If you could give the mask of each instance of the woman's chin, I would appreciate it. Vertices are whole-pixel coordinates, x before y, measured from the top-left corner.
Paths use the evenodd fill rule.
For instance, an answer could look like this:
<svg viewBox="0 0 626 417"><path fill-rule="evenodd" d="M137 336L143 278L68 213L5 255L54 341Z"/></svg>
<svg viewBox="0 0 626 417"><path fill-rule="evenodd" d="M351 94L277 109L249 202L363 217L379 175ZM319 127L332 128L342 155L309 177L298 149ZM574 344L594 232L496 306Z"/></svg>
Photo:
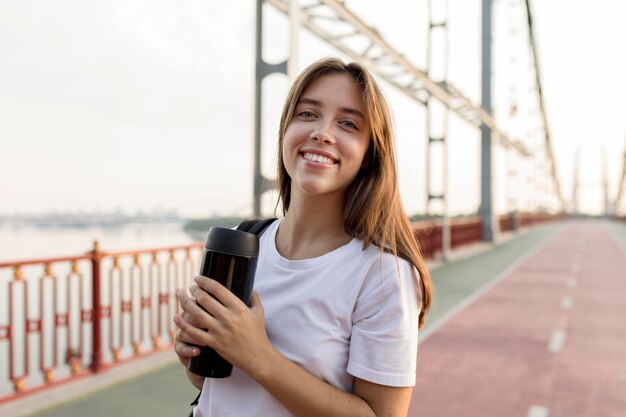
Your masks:
<svg viewBox="0 0 626 417"><path fill-rule="evenodd" d="M328 184L318 181L304 181L298 184L297 183L298 192L302 193L306 197L321 197L330 194L334 193L336 190Z"/></svg>

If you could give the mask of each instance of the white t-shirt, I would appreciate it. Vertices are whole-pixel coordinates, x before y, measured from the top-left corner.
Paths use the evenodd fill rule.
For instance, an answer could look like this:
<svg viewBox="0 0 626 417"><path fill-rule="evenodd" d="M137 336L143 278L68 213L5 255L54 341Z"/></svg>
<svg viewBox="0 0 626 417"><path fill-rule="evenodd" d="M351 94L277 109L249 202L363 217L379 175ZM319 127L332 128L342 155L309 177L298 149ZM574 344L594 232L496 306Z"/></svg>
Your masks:
<svg viewBox="0 0 626 417"><path fill-rule="evenodd" d="M275 237L281 220L270 225L261 236L259 256L254 287L259 294L265 313L265 320L268 337L274 348L291 360L326 382L347 392L353 391L353 377L388 386L413 386L415 382L419 304L420 299L417 270L408 262L387 253L381 254L380 249L372 244L364 251L362 240L355 239L343 246L317 258L302 260L289 260L281 256L275 247ZM194 412L195 417L213 417L292 416L289 412L262 387L246 374L235 367L230 377L221 379L205 378L201 396Z"/></svg>

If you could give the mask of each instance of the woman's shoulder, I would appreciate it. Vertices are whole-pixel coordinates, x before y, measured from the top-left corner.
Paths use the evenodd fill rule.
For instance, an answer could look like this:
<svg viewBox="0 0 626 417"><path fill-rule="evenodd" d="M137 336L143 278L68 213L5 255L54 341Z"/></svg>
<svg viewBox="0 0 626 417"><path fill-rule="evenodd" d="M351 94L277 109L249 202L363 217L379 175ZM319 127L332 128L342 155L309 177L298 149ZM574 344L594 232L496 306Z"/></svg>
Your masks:
<svg viewBox="0 0 626 417"><path fill-rule="evenodd" d="M362 241L359 241L359 254L353 256L350 260L354 265L358 265L362 278L362 289L363 293L375 293L381 290L385 294L389 294L389 292L404 292L416 287L419 281L419 274L417 268L407 260L386 250L381 251L380 247L373 244L364 247Z"/></svg>
<svg viewBox="0 0 626 417"><path fill-rule="evenodd" d="M370 245L362 250L369 260L367 263L368 267L364 271L363 282L357 302L357 309L367 311L386 311L393 315L397 313L402 316L407 311L411 311L410 315L417 321L420 302L419 275L417 268L407 260L388 251L381 251L377 245Z"/></svg>
<svg viewBox="0 0 626 417"><path fill-rule="evenodd" d="M388 271L399 268L404 270L415 268L409 261L393 253L388 249L381 250L380 246L378 246L372 243L366 246L365 246L363 241L355 238L361 250L361 261L378 265L382 268L383 271Z"/></svg>

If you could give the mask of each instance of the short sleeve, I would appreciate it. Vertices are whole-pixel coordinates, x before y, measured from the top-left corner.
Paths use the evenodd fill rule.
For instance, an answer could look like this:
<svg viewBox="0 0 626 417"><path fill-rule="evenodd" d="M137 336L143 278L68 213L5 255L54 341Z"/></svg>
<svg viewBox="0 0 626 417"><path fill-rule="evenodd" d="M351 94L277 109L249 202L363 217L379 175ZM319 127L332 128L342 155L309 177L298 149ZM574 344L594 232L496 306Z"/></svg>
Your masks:
<svg viewBox="0 0 626 417"><path fill-rule="evenodd" d="M354 313L347 372L353 376L382 385L400 387L415 385L419 317L420 307L419 276L415 267L405 260L394 258L393 267L381 276L378 263L373 270L369 282L369 287L357 301Z"/></svg>

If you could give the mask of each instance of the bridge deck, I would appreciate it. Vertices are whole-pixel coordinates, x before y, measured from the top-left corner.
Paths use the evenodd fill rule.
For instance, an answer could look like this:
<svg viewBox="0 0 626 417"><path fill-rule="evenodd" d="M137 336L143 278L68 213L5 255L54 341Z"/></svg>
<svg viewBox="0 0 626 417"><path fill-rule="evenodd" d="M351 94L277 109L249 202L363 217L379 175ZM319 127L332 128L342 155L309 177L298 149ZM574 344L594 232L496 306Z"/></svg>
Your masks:
<svg viewBox="0 0 626 417"><path fill-rule="evenodd" d="M418 362L418 376L409 416L526 417L626 416L626 328L623 324L626 316L626 223L573 222L537 228L470 256L437 267L432 271L436 289L436 305L422 334ZM180 368L169 353L149 359L143 366L161 366L137 376L131 371L114 370L11 403L0 407L0 415L8 417L26 415L42 417L101 416L185 416L195 391L186 381ZM128 380L112 383L113 372ZM51 402L68 401L50 408ZM33 410L47 406L45 410L32 414Z"/></svg>
<svg viewBox="0 0 626 417"><path fill-rule="evenodd" d="M498 282L424 341L420 347L418 379L409 416L465 416L518 416L523 417L626 416L626 256L624 244L624 226L614 226L618 236L612 236L608 224L590 223L569 223L552 235Z"/></svg>

